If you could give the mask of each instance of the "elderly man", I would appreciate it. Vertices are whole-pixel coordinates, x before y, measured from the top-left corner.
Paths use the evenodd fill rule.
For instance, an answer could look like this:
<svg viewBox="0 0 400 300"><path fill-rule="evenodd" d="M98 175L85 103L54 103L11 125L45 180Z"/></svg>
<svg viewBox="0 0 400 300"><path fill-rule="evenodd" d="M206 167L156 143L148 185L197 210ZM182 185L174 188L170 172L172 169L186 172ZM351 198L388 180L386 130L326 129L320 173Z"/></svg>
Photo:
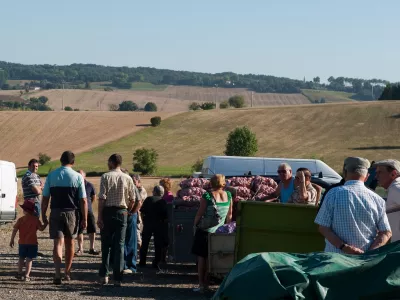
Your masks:
<svg viewBox="0 0 400 300"><path fill-rule="evenodd" d="M385 203L383 199L364 185L364 183L368 176L369 161L363 158L354 157L350 157L345 160L346 178L346 182L343 186L334 188L327 195L315 221L319 226L319 230L326 240L325 252L332 252L350 254L361 254L367 251L375 249L386 244L391 236L390 226L385 211Z"/></svg>
<svg viewBox="0 0 400 300"><path fill-rule="evenodd" d="M388 218L392 231L392 236L391 241L394 242L400 240L400 162L396 160L392 159L380 161L375 164L376 168L376 176L380 186L388 190L388 194L386 204L386 211Z"/></svg>
<svg viewBox="0 0 400 300"><path fill-rule="evenodd" d="M54 240L53 256L55 267L55 273L54 284L58 285L62 283L60 273L63 247L65 244L65 274L64 281L71 281L71 272L72 262L74 255L74 239L76 238L79 226L79 220L81 223L80 225L84 230L87 226L87 202L83 176L71 169L75 162L75 155L70 151L65 151L62 155L60 159L62 166L49 174L43 189L42 214L42 219L44 223L48 222L46 214L50 198L51 197L50 227L49 228L50 238ZM80 220L79 211L81 212L83 218Z"/></svg>
<svg viewBox="0 0 400 300"><path fill-rule="evenodd" d="M95 189L92 183L86 180L86 173L82 170L78 171L82 176L84 180L85 187L87 198L88 207L87 222L87 226L86 230L89 237L89 243L90 247L88 253L92 255L99 255L99 252L94 249L95 238L96 234L96 224L95 217L93 211L92 205L96 200L96 196ZM75 255L79 256L84 253L83 244L84 238L83 233L83 229L80 225L77 238L78 244L78 249ZM83 219L82 213L79 218Z"/></svg>
<svg viewBox="0 0 400 300"><path fill-rule="evenodd" d="M288 203L300 204L315 205L317 200L317 193L316 189L312 186L311 181L311 172L306 168L300 168L296 171L295 184L295 189L289 199Z"/></svg>
<svg viewBox="0 0 400 300"><path fill-rule="evenodd" d="M108 167L110 171L101 177L98 207L98 220L97 224L101 231L101 241L102 261L99 273L102 284L108 284L109 278L110 251L113 255L112 263L113 267L114 286L120 287L122 280L122 274L124 267L124 255L125 237L127 228L128 212L136 210L139 203L135 193L135 187L132 178L128 175L121 172L122 158L119 154L112 154L108 160Z"/></svg>
<svg viewBox="0 0 400 300"><path fill-rule="evenodd" d="M153 196L146 199L141 208L141 212L143 215L143 244L140 250L140 266L145 267L147 258L148 246L152 235L154 235L155 257L153 263L153 267L158 268L162 258L162 249L168 241L168 214L166 201L162 198L164 194L164 188L158 185L154 187Z"/></svg>
<svg viewBox="0 0 400 300"><path fill-rule="evenodd" d="M31 159L28 164L28 170L22 178L22 188L23 192L24 200L33 199L35 203L35 215L40 216L40 200L39 198L42 193L43 184L42 183L40 177L37 173L38 171L39 163L37 159Z"/></svg>

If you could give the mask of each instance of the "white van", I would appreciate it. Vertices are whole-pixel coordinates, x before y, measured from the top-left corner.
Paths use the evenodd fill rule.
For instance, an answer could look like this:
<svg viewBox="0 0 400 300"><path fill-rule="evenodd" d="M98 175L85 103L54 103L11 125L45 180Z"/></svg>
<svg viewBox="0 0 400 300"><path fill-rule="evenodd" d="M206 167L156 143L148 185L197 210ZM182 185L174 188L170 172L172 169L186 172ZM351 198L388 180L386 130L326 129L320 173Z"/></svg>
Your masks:
<svg viewBox="0 0 400 300"><path fill-rule="evenodd" d="M0 223L10 222L16 220L16 209L18 201L17 194L17 180L15 164L10 162L0 160Z"/></svg>
<svg viewBox="0 0 400 300"><path fill-rule="evenodd" d="M278 168L281 163L288 163L294 172L299 168L303 167L309 169L314 177L317 177L331 184L338 183L342 178L338 173L322 161L314 159L299 159L277 158L249 157L221 156L208 156L203 163L202 171L194 173L193 176L197 177L201 176L206 178L210 177L214 174L223 174L228 177L238 176L242 176L250 172L251 175L270 176L276 176Z"/></svg>

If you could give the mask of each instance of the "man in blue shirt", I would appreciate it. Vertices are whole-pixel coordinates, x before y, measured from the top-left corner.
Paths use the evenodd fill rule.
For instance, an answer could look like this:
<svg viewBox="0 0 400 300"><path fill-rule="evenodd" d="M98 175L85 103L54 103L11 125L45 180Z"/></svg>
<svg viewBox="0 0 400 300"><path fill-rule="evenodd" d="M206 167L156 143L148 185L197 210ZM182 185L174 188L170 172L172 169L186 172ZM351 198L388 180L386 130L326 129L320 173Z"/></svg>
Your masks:
<svg viewBox="0 0 400 300"><path fill-rule="evenodd" d="M386 244L392 235L385 208L385 201L378 195L366 187L364 183L368 176L369 161L365 159L357 157L350 157L345 160L346 180L344 186L333 188L327 195L324 202L321 207L315 221L319 226L319 230L326 240L325 252L332 252L350 254L360 254L380 247Z"/></svg>
<svg viewBox="0 0 400 300"><path fill-rule="evenodd" d="M83 176L72 169L75 161L75 155L70 151L65 151L62 155L60 159L62 166L54 171L49 173L43 190L42 209L42 216L43 222L47 221L46 212L51 198L50 226L49 228L50 238L54 240L53 254L53 258L55 265L55 273L54 284L61 284L61 265L63 247L65 243L65 275L64 280L71 281L71 273L72 262L74 255L74 238L76 238L80 221L83 229L87 228L87 216L88 210ZM79 208L83 216L83 220L80 220L79 213Z"/></svg>
<svg viewBox="0 0 400 300"><path fill-rule="evenodd" d="M99 252L94 249L94 245L96 233L96 222L92 206L96 200L96 196L95 189L92 183L86 180L86 173L82 170L78 171L82 176L84 180L85 187L87 198L88 209L87 222L87 226L86 230L89 237L90 248L88 253L92 255L99 255ZM83 233L84 229L79 225L78 236L77 240L78 242L78 249L75 254L78 256L84 254L83 245L83 239L84 241ZM80 218L83 218L82 214L80 214Z"/></svg>

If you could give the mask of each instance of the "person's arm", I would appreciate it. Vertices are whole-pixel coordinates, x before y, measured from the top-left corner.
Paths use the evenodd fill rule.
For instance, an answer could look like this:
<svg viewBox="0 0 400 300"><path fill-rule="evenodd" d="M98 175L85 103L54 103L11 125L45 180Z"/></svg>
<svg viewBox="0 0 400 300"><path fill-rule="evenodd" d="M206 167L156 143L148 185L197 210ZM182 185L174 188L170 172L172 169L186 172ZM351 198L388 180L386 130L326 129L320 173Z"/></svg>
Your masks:
<svg viewBox="0 0 400 300"><path fill-rule="evenodd" d="M78 185L78 192L80 199L80 209L82 216L81 225L82 229L86 229L87 225L88 207L87 198L84 181L83 177L80 175L79 174Z"/></svg>
<svg viewBox="0 0 400 300"><path fill-rule="evenodd" d="M104 226L103 219L103 211L107 197L107 182L104 176L104 174L101 178L100 185L99 197L98 202L98 213L97 224L100 229L103 229L103 224Z"/></svg>
<svg viewBox="0 0 400 300"><path fill-rule="evenodd" d="M18 228L14 228L11 236L10 244L9 244L11 248L13 248L15 244L15 237L18 231Z"/></svg>
<svg viewBox="0 0 400 300"><path fill-rule="evenodd" d="M195 228L200 221L200 220L203 216L206 210L207 206L207 200L203 197L202 197L200 202L200 206L195 217L194 224L194 226Z"/></svg>
<svg viewBox="0 0 400 300"><path fill-rule="evenodd" d="M50 199L50 178L49 176L46 180L42 193L42 199L41 208L42 216L42 220L44 223L48 223L47 216L46 216L49 203Z"/></svg>
<svg viewBox="0 0 400 300"><path fill-rule="evenodd" d="M306 188L306 183L305 179L304 172L301 171L297 173L297 177L298 176L300 180L299 191L299 199L305 201L309 199L309 195Z"/></svg>
<svg viewBox="0 0 400 300"><path fill-rule="evenodd" d="M48 222L45 222L42 224L39 219L38 221L38 225L37 229L41 231L44 231L48 224Z"/></svg>
<svg viewBox="0 0 400 300"><path fill-rule="evenodd" d="M38 195L42 194L42 187L41 185L37 185L35 181L32 177L32 176L36 176L36 175L32 173L27 179L28 179L27 185L30 186L30 187L33 193Z"/></svg>
<svg viewBox="0 0 400 300"><path fill-rule="evenodd" d="M380 207L380 211L379 213L380 217L377 226L378 233L374 241L370 247L369 250L373 250L385 245L390 239L392 235L391 229L390 226L385 208L384 204Z"/></svg>
<svg viewBox="0 0 400 300"><path fill-rule="evenodd" d="M319 225L319 232L334 246L339 249L341 248L342 251L347 254L362 254L365 252L364 251L356 247L347 244L342 241L331 229L331 228Z"/></svg>
<svg viewBox="0 0 400 300"><path fill-rule="evenodd" d="M137 189L133 183L133 181L131 178L131 183L129 199L130 197L130 206L128 209L128 211L132 212L134 214L138 212L140 208L141 202L139 198L137 196L139 193L138 189L136 194L135 188L136 189Z"/></svg>
<svg viewBox="0 0 400 300"><path fill-rule="evenodd" d="M379 231L376 238L370 247L369 250L373 250L383 246L387 244L387 243L390 239L392 235L392 232L390 231Z"/></svg>
<svg viewBox="0 0 400 300"><path fill-rule="evenodd" d="M93 203L96 201L96 192L94 187L93 185L90 195L92 204Z"/></svg>
<svg viewBox="0 0 400 300"><path fill-rule="evenodd" d="M393 207L391 208L386 210L387 215L388 214L400 211L400 206L395 206L397 207Z"/></svg>
<svg viewBox="0 0 400 300"><path fill-rule="evenodd" d="M232 199L230 199L229 208L226 218L225 223L227 224L231 222L232 220L233 202L232 204L233 200L231 196L230 198Z"/></svg>

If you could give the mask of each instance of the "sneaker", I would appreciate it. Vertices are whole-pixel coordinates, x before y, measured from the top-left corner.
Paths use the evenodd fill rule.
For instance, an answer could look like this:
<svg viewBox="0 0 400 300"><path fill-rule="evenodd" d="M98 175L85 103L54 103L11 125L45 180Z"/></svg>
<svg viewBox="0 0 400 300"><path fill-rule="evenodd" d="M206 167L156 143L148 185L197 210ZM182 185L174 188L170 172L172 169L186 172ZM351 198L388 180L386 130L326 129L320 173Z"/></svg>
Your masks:
<svg viewBox="0 0 400 300"><path fill-rule="evenodd" d="M100 253L100 251L97 251L93 249L91 249L88 253L92 255L99 255Z"/></svg>
<svg viewBox="0 0 400 300"><path fill-rule="evenodd" d="M107 277L101 277L100 279L100 283L103 285L107 285L109 282L109 277L105 276Z"/></svg>
<svg viewBox="0 0 400 300"><path fill-rule="evenodd" d="M54 278L53 280L53 284L57 285L61 285L62 283L62 282L61 278Z"/></svg>
<svg viewBox="0 0 400 300"><path fill-rule="evenodd" d="M22 281L24 278L23 274L18 273L15 277L17 280Z"/></svg>
<svg viewBox="0 0 400 300"><path fill-rule="evenodd" d="M125 269L124 271L123 269L123 274L126 275L133 274L133 271L130 269Z"/></svg>
<svg viewBox="0 0 400 300"><path fill-rule="evenodd" d="M122 282L120 281L115 281L114 283L114 287L121 287L122 286Z"/></svg>
<svg viewBox="0 0 400 300"><path fill-rule="evenodd" d="M30 282L31 281L29 276L25 276L24 281L26 282Z"/></svg>

